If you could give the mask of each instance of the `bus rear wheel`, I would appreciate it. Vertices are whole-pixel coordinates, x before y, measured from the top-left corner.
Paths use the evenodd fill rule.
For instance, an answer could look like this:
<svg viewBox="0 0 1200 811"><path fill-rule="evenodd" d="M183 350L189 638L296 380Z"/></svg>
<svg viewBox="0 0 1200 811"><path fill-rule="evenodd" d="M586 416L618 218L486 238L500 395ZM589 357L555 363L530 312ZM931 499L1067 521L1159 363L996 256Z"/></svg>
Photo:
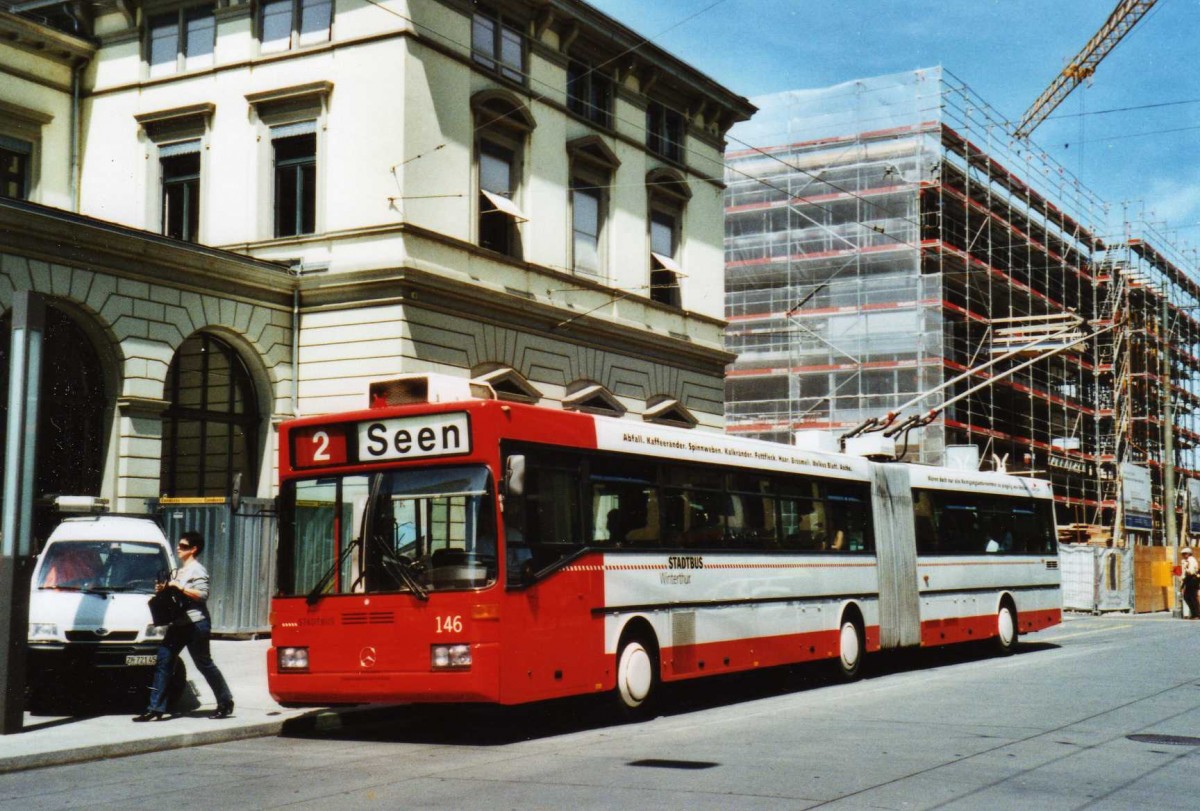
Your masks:
<svg viewBox="0 0 1200 811"><path fill-rule="evenodd" d="M634 637L624 641L618 653L616 679L616 695L619 707L626 716L637 717L646 713L658 687L658 678L656 658L651 648L639 638Z"/></svg>
<svg viewBox="0 0 1200 811"><path fill-rule="evenodd" d="M852 619L844 618L841 624L839 634L839 642L838 671L841 677L848 681L856 680L860 675L865 646L863 633L859 624Z"/></svg>
<svg viewBox="0 0 1200 811"><path fill-rule="evenodd" d="M997 634L995 638L995 646L1000 655L1011 655L1017 647L1018 633L1015 612L1011 604L1007 600L1001 604L997 617Z"/></svg>

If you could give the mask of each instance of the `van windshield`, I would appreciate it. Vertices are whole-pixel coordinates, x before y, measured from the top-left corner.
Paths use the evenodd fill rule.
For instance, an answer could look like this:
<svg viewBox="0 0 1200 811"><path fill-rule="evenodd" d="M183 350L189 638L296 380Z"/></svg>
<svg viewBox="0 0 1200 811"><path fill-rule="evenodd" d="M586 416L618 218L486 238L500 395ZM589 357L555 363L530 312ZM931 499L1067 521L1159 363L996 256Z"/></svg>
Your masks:
<svg viewBox="0 0 1200 811"><path fill-rule="evenodd" d="M145 542L123 541L58 541L50 544L44 552L36 583L37 589L92 591L101 592L120 591L153 593L157 578L166 579L172 566L162 545Z"/></svg>

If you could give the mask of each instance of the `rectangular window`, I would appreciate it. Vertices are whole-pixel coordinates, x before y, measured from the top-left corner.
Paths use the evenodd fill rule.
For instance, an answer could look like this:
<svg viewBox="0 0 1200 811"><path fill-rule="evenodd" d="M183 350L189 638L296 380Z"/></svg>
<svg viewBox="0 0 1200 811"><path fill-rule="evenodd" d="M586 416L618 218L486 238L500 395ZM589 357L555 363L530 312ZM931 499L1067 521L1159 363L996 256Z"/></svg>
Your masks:
<svg viewBox="0 0 1200 811"><path fill-rule="evenodd" d="M472 19L472 35L471 39L472 55L475 62L486 67L515 82L524 83L524 37L518 24L507 18L481 10L475 12Z"/></svg>
<svg viewBox="0 0 1200 811"><path fill-rule="evenodd" d="M332 0L265 0L260 4L259 21L260 51L264 53L284 51L291 48L327 42L330 38L333 8Z"/></svg>
<svg viewBox="0 0 1200 811"><path fill-rule="evenodd" d="M215 43L216 24L213 8L203 7L184 11L184 29L185 35L184 56L186 69L195 69L210 66L213 62Z"/></svg>
<svg viewBox="0 0 1200 811"><path fill-rule="evenodd" d="M591 275L599 275L601 271L601 231L603 223L604 194L600 188L577 181L572 184L571 195L573 230L573 264L575 272Z"/></svg>
<svg viewBox="0 0 1200 811"><path fill-rule="evenodd" d="M1058 547L1052 507L1048 502L964 492L951 492L932 490L914 491L914 516L918 555L1036 555L1053 554Z"/></svg>
<svg viewBox="0 0 1200 811"><path fill-rule="evenodd" d="M651 300L674 307L681 307L681 292L679 282L680 268L676 260L678 220L674 214L663 211L656 210L651 212L650 233L651 256L650 295Z"/></svg>
<svg viewBox="0 0 1200 811"><path fill-rule="evenodd" d="M160 150L160 160L162 179L162 233L167 236L191 242L198 241L200 198L200 145L198 141L167 145Z"/></svg>
<svg viewBox="0 0 1200 811"><path fill-rule="evenodd" d="M612 98L612 84L609 78L590 65L573 60L568 67L567 92L569 110L602 127L609 128L611 124Z"/></svg>
<svg viewBox="0 0 1200 811"><path fill-rule="evenodd" d="M197 69L213 65L216 27L213 7L209 6L199 6L150 17L148 36L147 55L151 76L168 75L183 69Z"/></svg>
<svg viewBox="0 0 1200 811"><path fill-rule="evenodd" d="M314 233L316 228L316 139L315 122L306 122L301 124L275 128L272 132L274 156L274 169L275 237L283 237Z"/></svg>
<svg viewBox="0 0 1200 811"><path fill-rule="evenodd" d="M682 162L683 154L683 142L684 120L681 114L653 101L647 109L647 147L651 152L674 162Z"/></svg>
<svg viewBox="0 0 1200 811"><path fill-rule="evenodd" d="M30 179L32 144L0 135L0 197L22 200L28 199L30 191Z"/></svg>
<svg viewBox="0 0 1200 811"><path fill-rule="evenodd" d="M150 21L149 62L151 76L176 72L177 68L179 45L179 30L178 12L152 17Z"/></svg>
<svg viewBox="0 0 1200 811"><path fill-rule="evenodd" d="M481 140L479 148L479 245L485 248L516 257L519 253L515 223L524 217L513 201L518 180L517 156L515 150L489 140Z"/></svg>
<svg viewBox="0 0 1200 811"><path fill-rule="evenodd" d="M328 41L331 27L333 6L332 0L301 0L300 9L299 41L301 45L305 45Z"/></svg>
<svg viewBox="0 0 1200 811"><path fill-rule="evenodd" d="M293 0L266 0L260 6L260 49L264 52L287 50L290 46L292 23L292 10Z"/></svg>

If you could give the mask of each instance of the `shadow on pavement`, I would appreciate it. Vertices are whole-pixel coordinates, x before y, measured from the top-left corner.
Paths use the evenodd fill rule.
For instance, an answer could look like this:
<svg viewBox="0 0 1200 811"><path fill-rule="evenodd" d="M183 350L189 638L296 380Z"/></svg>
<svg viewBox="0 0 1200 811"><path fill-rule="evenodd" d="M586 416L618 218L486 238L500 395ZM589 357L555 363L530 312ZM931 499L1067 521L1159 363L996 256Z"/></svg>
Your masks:
<svg viewBox="0 0 1200 811"><path fill-rule="evenodd" d="M281 737L472 746L499 746L627 723L616 709L612 696L585 696L512 707L472 704L423 705L419 704L345 709L336 714L315 712L285 722ZM671 716L844 684L831 662L821 662L673 683L661 691L654 712L648 717ZM948 667L999 657L984 642L928 649L916 649L872 655L864 662L863 679L872 679L905 672ZM1043 643L1022 643L1014 655L1031 655L1060 646Z"/></svg>

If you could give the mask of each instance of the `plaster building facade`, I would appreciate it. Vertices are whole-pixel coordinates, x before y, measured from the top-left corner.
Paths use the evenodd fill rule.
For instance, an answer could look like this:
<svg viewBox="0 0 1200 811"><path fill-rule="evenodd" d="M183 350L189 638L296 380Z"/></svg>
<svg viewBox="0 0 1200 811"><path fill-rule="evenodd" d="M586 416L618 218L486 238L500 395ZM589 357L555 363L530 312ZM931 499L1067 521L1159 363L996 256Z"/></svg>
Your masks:
<svg viewBox="0 0 1200 811"><path fill-rule="evenodd" d="M0 147L5 185L0 200L0 312L7 314L15 291L40 292L48 305L38 497L73 491L105 496L118 510L139 511L153 498L272 494L275 426L282 419L365 406L368 381L415 371L487 379L504 397L720 431L723 426L723 266L723 136L754 110L747 102L580 1L466 0L49 3L33 0L0 12Z"/></svg>

